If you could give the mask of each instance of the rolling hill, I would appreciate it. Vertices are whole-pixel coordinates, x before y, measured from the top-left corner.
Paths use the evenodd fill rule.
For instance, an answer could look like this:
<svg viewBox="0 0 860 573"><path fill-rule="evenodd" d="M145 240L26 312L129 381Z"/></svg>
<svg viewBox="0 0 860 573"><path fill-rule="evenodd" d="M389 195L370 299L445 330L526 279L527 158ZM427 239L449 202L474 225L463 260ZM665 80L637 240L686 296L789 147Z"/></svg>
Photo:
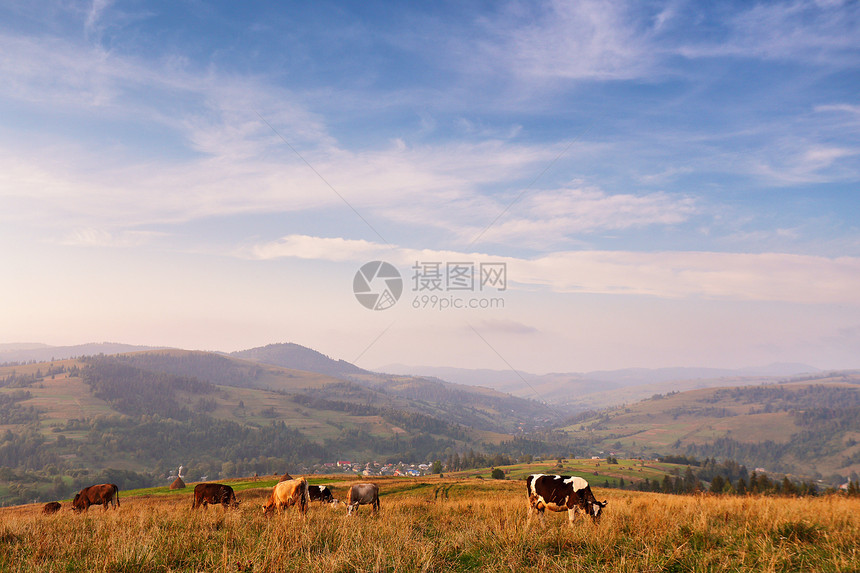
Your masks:
<svg viewBox="0 0 860 573"><path fill-rule="evenodd" d="M689 381L702 387L680 392L685 385L668 381L665 392L651 392L661 385L644 382L632 388L648 395L636 403L631 387L605 391L612 381L603 381L604 396L619 391L616 407L575 412L485 388L452 383L437 378L369 372L291 343L231 354L167 349L0 366L0 501L24 500L35 485L49 483L58 494L84 478L144 485L184 463L194 478L277 473L335 459L429 461L473 450L490 455L588 457L609 455L651 458L664 455L733 459L750 466L808 476L832 477L831 483L860 470L860 372L824 373L792 378L742 377ZM291 367L298 365L325 370L320 373Z"/></svg>
<svg viewBox="0 0 860 573"><path fill-rule="evenodd" d="M315 350L293 343L281 343L230 353L233 357L297 370L301 370L325 374L336 377L359 374L367 374L368 372L346 361L333 359Z"/></svg>
<svg viewBox="0 0 860 573"><path fill-rule="evenodd" d="M356 374L356 381L250 361L220 354L170 349L0 367L0 469L0 483L15 484L11 489L0 486L0 499L17 499L28 480L57 479L60 490L69 476L97 474L113 481L141 481L140 475L158 476L183 463L198 477L283 472L287 467L297 470L314 463L349 458L364 460L431 461L455 450L496 448L526 423L532 424L548 410L541 404L484 390L407 377L383 377L373 374ZM107 476L106 470L126 473Z"/></svg>
<svg viewBox="0 0 860 573"><path fill-rule="evenodd" d="M621 456L653 456L657 453L726 458L773 471L822 476L847 476L860 471L860 372L850 371L792 378L779 383L734 387L709 388L655 395L643 401L605 410L584 412L571 419L562 431L572 443L589 444L594 448Z"/></svg>

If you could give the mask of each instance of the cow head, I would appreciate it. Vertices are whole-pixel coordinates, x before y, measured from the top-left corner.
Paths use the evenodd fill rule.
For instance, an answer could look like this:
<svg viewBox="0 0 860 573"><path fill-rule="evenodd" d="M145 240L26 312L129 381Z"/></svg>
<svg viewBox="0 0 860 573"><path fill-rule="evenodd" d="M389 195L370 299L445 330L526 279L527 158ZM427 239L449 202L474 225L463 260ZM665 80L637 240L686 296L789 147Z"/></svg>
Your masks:
<svg viewBox="0 0 860 573"><path fill-rule="evenodd" d="M80 493L75 495L73 500L71 509L76 512L80 512L84 510L85 504L81 497Z"/></svg>
<svg viewBox="0 0 860 573"><path fill-rule="evenodd" d="M599 501L595 501L590 503L590 514L595 523L599 522L602 511L606 506L608 502L606 501L601 502Z"/></svg>
<svg viewBox="0 0 860 573"><path fill-rule="evenodd" d="M267 516L274 511L275 505L274 501L270 500L269 502L261 506L262 508L262 512L264 516Z"/></svg>

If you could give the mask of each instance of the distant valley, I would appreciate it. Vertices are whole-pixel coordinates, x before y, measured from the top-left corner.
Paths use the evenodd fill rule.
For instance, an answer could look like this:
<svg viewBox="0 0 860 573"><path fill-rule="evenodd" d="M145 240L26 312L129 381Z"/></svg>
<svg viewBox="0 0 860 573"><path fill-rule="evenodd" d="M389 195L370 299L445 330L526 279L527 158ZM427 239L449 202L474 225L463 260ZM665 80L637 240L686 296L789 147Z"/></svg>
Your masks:
<svg viewBox="0 0 860 573"><path fill-rule="evenodd" d="M541 375L505 370L467 369L444 367L410 366L392 363L377 370L386 372L435 377L457 383L485 387L518 396L544 402L573 411L613 406L645 399L656 393L689 390L710 387L751 385L776 382L793 376L821 373L818 368L803 364L774 364L770 366L738 369L694 368L668 368L652 369L636 368L580 373L553 373Z"/></svg>

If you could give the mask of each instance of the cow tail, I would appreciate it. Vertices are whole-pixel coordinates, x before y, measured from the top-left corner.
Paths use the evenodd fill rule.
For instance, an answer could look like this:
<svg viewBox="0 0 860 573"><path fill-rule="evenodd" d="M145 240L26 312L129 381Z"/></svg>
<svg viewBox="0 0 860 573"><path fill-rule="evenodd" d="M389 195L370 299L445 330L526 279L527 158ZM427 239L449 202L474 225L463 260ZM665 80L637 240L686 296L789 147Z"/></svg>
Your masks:
<svg viewBox="0 0 860 573"><path fill-rule="evenodd" d="M120 502L118 494L118 486L115 484L113 484L113 488L114 498L116 503L116 507L119 508L120 506Z"/></svg>

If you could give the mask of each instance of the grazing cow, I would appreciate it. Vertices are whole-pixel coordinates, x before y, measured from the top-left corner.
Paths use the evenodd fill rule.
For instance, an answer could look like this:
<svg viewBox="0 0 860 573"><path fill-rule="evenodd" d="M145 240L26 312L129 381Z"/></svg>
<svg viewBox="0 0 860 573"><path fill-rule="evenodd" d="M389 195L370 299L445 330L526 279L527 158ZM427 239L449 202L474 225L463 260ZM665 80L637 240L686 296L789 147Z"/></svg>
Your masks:
<svg viewBox="0 0 860 573"><path fill-rule="evenodd" d="M308 485L307 480L303 477L300 478L278 482L274 487L269 499L262 507L263 514L267 515L276 511L285 511L289 506L298 505L301 513L304 514L307 510L309 500Z"/></svg>
<svg viewBox="0 0 860 573"><path fill-rule="evenodd" d="M231 486L215 483L203 483L195 486L192 505L192 510L202 505L204 509L208 509L208 504L221 504L225 509L229 507L237 508L240 502L236 498L234 491Z"/></svg>
<svg viewBox="0 0 860 573"><path fill-rule="evenodd" d="M114 484L101 484L90 486L82 489L75 497L72 504L72 509L78 512L87 511L90 505L103 505L105 512L108 508L108 503L115 509L119 507L118 486Z"/></svg>
<svg viewBox="0 0 860 573"><path fill-rule="evenodd" d="M530 523L534 510L538 512L541 522L545 526L544 515L544 510L548 509L552 511L568 511L569 522L572 526L577 513L580 509L591 517L596 524L598 522L603 508L607 505L607 501L600 502L596 500L586 480L582 478L555 475L533 474L527 478L527 493L529 501L528 522Z"/></svg>
<svg viewBox="0 0 860 573"><path fill-rule="evenodd" d="M58 512L61 508L61 503L54 501L46 503L43 507L42 513L48 515Z"/></svg>
<svg viewBox="0 0 860 573"><path fill-rule="evenodd" d="M352 485L349 490L347 503L348 507L348 516L361 505L368 504L372 506L372 511L374 514L380 509L379 494L379 489L376 484L368 483L358 483Z"/></svg>
<svg viewBox="0 0 860 573"><path fill-rule="evenodd" d="M334 498L332 493L328 486L322 485L311 485L308 487L309 497L309 501L318 501L330 503L338 503L338 500Z"/></svg>

